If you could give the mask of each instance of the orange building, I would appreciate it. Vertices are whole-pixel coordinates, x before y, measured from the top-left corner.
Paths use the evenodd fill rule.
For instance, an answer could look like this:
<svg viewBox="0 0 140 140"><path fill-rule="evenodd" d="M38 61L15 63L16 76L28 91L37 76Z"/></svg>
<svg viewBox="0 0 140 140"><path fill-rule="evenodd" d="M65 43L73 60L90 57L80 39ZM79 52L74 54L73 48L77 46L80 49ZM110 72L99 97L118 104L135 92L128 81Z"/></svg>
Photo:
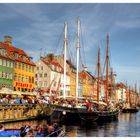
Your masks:
<svg viewBox="0 0 140 140"><path fill-rule="evenodd" d="M82 84L82 95L85 97L89 97L93 96L94 88L93 84L94 86L94 79L95 79L88 71L82 70L84 71L79 72L79 76L81 80L80 80Z"/></svg>

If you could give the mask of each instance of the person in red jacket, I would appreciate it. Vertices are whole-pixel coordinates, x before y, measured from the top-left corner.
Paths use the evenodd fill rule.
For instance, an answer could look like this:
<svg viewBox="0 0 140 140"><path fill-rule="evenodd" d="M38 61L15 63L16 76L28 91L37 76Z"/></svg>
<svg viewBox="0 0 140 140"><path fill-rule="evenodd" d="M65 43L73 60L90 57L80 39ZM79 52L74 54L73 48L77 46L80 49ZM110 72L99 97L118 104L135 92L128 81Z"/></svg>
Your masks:
<svg viewBox="0 0 140 140"><path fill-rule="evenodd" d="M86 105L87 111L89 108L89 102L87 98L86 99Z"/></svg>

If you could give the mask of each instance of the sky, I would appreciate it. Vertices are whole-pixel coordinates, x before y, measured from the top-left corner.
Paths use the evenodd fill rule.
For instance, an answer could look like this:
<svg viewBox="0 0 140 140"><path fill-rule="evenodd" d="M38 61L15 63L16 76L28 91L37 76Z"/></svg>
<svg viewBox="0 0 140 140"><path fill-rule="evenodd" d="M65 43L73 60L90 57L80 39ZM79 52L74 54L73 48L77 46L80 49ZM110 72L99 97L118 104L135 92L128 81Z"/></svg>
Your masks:
<svg viewBox="0 0 140 140"><path fill-rule="evenodd" d="M3 42L5 34L12 36L13 40L12 44L16 47L22 49L26 51L28 55L32 56L34 61L38 61L40 54L43 55L50 53L61 54L63 51L63 30L64 22L67 21L68 25L68 55L69 58L70 56L75 63L77 23L77 17L80 16L81 25L80 36L80 47L81 57L80 61L87 66L89 72L90 72L94 75L96 74L97 52L100 45L101 53L101 62L102 74L105 60L106 38L106 34L109 33L110 37L109 50L110 66L117 75L117 82L123 82L134 87L135 83L140 87L140 4L138 3L125 4L93 3L85 4L87 3L52 3L43 3L21 4L23 3L16 4L0 3L0 41Z"/></svg>

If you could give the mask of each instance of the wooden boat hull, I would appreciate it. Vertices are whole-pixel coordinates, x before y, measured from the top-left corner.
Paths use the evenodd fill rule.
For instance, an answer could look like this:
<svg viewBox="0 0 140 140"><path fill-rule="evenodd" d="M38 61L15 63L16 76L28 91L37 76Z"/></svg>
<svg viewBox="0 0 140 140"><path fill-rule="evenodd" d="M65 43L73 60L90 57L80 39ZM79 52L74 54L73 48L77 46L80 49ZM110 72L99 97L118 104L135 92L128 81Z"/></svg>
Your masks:
<svg viewBox="0 0 140 140"><path fill-rule="evenodd" d="M110 119L116 119L118 118L119 110L113 111L109 112L111 111L96 111L88 112L86 108L72 108L60 106L53 106L54 108L54 114L55 112L56 116L59 116L61 122L62 121L66 123L69 122L69 123L74 122L80 122L81 120L84 121L102 121Z"/></svg>
<svg viewBox="0 0 140 140"><path fill-rule="evenodd" d="M138 108L124 108L123 110L122 108L122 113L135 113L139 111Z"/></svg>
<svg viewBox="0 0 140 140"><path fill-rule="evenodd" d="M117 120L118 119L119 111L120 110L117 110L113 111L108 111L98 112L98 115L99 117L97 121L102 121L113 120Z"/></svg>

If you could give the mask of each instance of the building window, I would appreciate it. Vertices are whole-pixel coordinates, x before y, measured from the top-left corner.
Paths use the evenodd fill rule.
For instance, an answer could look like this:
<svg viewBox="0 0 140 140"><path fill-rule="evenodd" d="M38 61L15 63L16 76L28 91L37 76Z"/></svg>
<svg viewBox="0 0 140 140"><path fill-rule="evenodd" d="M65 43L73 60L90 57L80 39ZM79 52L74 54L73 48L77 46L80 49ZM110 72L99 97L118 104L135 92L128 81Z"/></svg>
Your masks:
<svg viewBox="0 0 140 140"><path fill-rule="evenodd" d="M47 87L47 81L45 81L44 84L45 87Z"/></svg>
<svg viewBox="0 0 140 140"><path fill-rule="evenodd" d="M8 73L5 73L5 78L8 79Z"/></svg>
<svg viewBox="0 0 140 140"><path fill-rule="evenodd" d="M0 54L5 55L7 54L7 51L5 49L1 48L0 49Z"/></svg>
<svg viewBox="0 0 140 140"><path fill-rule="evenodd" d="M23 55L22 54L22 58L24 61L26 57Z"/></svg>
<svg viewBox="0 0 140 140"><path fill-rule="evenodd" d="M7 61L7 67L9 67L9 61Z"/></svg>
<svg viewBox="0 0 140 140"><path fill-rule="evenodd" d="M35 83L36 87L37 85L37 80Z"/></svg>
<svg viewBox="0 0 140 140"><path fill-rule="evenodd" d="M56 87L56 83L55 81L53 86Z"/></svg>
<svg viewBox="0 0 140 140"><path fill-rule="evenodd" d="M9 74L9 79L13 80L11 79L13 79L13 75L11 74Z"/></svg>
<svg viewBox="0 0 140 140"><path fill-rule="evenodd" d="M54 70L54 65L52 65L52 69Z"/></svg>
<svg viewBox="0 0 140 140"><path fill-rule="evenodd" d="M42 84L42 81L39 81L39 85L41 88Z"/></svg>
<svg viewBox="0 0 140 140"><path fill-rule="evenodd" d="M45 72L44 77L47 77L47 73L46 74Z"/></svg>
<svg viewBox="0 0 140 140"><path fill-rule="evenodd" d="M21 67L21 64L19 62L18 69L22 68Z"/></svg>
<svg viewBox="0 0 140 140"><path fill-rule="evenodd" d="M43 66L41 66L41 70L43 70Z"/></svg>
<svg viewBox="0 0 140 140"><path fill-rule="evenodd" d="M28 76L26 74L26 82L28 82Z"/></svg>
<svg viewBox="0 0 140 140"><path fill-rule="evenodd" d="M15 68L17 68L17 62L15 62Z"/></svg>
<svg viewBox="0 0 140 140"><path fill-rule="evenodd" d="M20 73L18 76L18 81L20 81Z"/></svg>
<svg viewBox="0 0 140 140"><path fill-rule="evenodd" d="M14 66L14 63L12 61L11 63L11 68L15 67Z"/></svg>
<svg viewBox="0 0 140 140"><path fill-rule="evenodd" d="M34 83L34 77L32 77L32 83Z"/></svg>
<svg viewBox="0 0 140 140"><path fill-rule="evenodd" d="M37 70L39 70L39 67L37 67Z"/></svg>
<svg viewBox="0 0 140 140"><path fill-rule="evenodd" d="M24 75L22 75L22 82L24 82Z"/></svg>
<svg viewBox="0 0 140 140"><path fill-rule="evenodd" d="M15 52L14 54L15 58L18 58L18 53Z"/></svg>
<svg viewBox="0 0 140 140"><path fill-rule="evenodd" d="M54 65L54 70L57 71L57 67L55 66Z"/></svg>
<svg viewBox="0 0 140 140"><path fill-rule="evenodd" d="M3 60L3 64L1 65L6 66L6 60Z"/></svg>
<svg viewBox="0 0 140 140"><path fill-rule="evenodd" d="M16 91L16 87L14 87L14 91Z"/></svg>
<svg viewBox="0 0 140 140"><path fill-rule="evenodd" d="M32 65L32 72L34 72L34 67Z"/></svg>
<svg viewBox="0 0 140 140"><path fill-rule="evenodd" d="M70 91L67 91L67 96L70 96Z"/></svg>
<svg viewBox="0 0 140 140"><path fill-rule="evenodd" d="M22 92L24 92L24 88L22 88Z"/></svg>
<svg viewBox="0 0 140 140"><path fill-rule="evenodd" d="M39 74L39 77L42 77L42 74Z"/></svg>
<svg viewBox="0 0 140 140"><path fill-rule="evenodd" d="M29 75L29 83L31 83L31 77Z"/></svg>
<svg viewBox="0 0 140 140"><path fill-rule="evenodd" d="M22 64L22 70L24 70L24 64Z"/></svg>
<svg viewBox="0 0 140 140"><path fill-rule="evenodd" d="M2 72L2 78L5 78L5 74L6 73Z"/></svg>
<svg viewBox="0 0 140 140"><path fill-rule="evenodd" d="M18 91L20 91L20 87L18 87Z"/></svg>
<svg viewBox="0 0 140 140"><path fill-rule="evenodd" d="M31 66L29 66L29 72L31 72Z"/></svg>
<svg viewBox="0 0 140 140"><path fill-rule="evenodd" d="M28 71L28 65L26 63L26 71Z"/></svg>

